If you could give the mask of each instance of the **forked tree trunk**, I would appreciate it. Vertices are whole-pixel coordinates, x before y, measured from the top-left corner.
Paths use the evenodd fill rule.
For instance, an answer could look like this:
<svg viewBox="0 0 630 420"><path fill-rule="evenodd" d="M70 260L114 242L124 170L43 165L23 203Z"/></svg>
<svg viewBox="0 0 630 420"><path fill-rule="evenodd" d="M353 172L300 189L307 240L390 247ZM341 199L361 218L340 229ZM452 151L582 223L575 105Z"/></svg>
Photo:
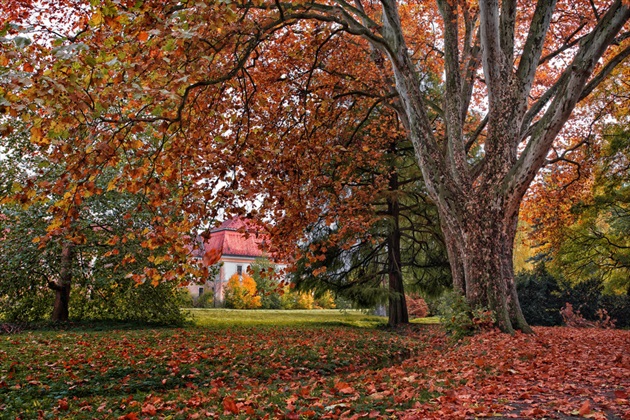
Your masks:
<svg viewBox="0 0 630 420"><path fill-rule="evenodd" d="M50 288L55 291L55 300L51 320L55 322L66 322L69 317L69 306L72 277L72 263L74 255L74 246L68 243L64 243L61 254L59 282L55 283L49 284Z"/></svg>
<svg viewBox="0 0 630 420"><path fill-rule="evenodd" d="M454 273L455 288L461 290L461 267L468 301L474 307L487 306L496 312L498 326L504 331L513 332L515 328L530 332L519 305L514 282L512 251L519 205L534 177L544 164L554 141L579 101L587 97L616 67L630 56L630 48L615 52L609 62L596 71L596 66L612 44L620 42L618 36L630 20L630 7L626 1L618 0L611 2L589 33L582 37L571 63L565 69L558 69L559 78L556 83L531 103L531 90L534 85L556 6L556 1L537 1L524 44L522 34L516 36L517 0L479 0L478 20L462 10L458 2L439 0L438 5L443 19L444 91L442 111L444 130L436 130L428 111L434 107L425 100L426 93L406 42L405 31L399 13L399 3L393 0L382 0L382 39L372 44L384 50L392 66L396 91L400 102L397 110L409 134L429 193L444 218L446 242ZM466 130L478 70L483 70L488 110L483 122L471 131ZM470 147L483 136L483 155L471 160ZM461 15L468 24L462 26Z"/></svg>

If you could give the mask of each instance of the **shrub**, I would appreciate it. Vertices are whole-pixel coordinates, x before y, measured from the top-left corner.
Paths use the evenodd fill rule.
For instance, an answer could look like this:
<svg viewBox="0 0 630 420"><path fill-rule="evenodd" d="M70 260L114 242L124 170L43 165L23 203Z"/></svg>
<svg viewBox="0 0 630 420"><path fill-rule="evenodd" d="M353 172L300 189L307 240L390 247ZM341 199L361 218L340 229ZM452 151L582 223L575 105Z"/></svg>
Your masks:
<svg viewBox="0 0 630 420"><path fill-rule="evenodd" d="M588 321L582 316L579 310L573 310L573 306L569 303L567 303L560 311L565 325L569 327L580 328L615 328L615 323L604 308L597 311L598 321Z"/></svg>
<svg viewBox="0 0 630 420"><path fill-rule="evenodd" d="M199 308L212 308L214 305L214 294L212 290L207 290L195 299L194 303L194 307Z"/></svg>
<svg viewBox="0 0 630 420"><path fill-rule="evenodd" d="M427 304L423 298L419 296L415 295L406 295L406 302L409 316L413 318L423 318L427 316L429 312L429 308Z"/></svg>
<svg viewBox="0 0 630 420"><path fill-rule="evenodd" d="M603 279L592 278L586 281L574 284L562 279L556 279L546 270L543 263L536 265L533 271L518 273L517 278L517 288L522 309L526 319L531 325L562 325L563 321L565 325L574 326L596 326L609 327L614 323L617 328L625 328L630 327L630 297L626 295L603 295L604 287Z"/></svg>
<svg viewBox="0 0 630 420"><path fill-rule="evenodd" d="M284 292L280 299L282 309L313 309L314 305L314 298L312 294L308 292L300 292L293 290L288 286L284 288Z"/></svg>
<svg viewBox="0 0 630 420"><path fill-rule="evenodd" d="M560 298L560 289L557 280L546 269L544 263L537 265L533 271L519 273L516 277L517 288L519 299L525 318L530 325L552 326L562 324L562 318L559 312L563 302Z"/></svg>
<svg viewBox="0 0 630 420"><path fill-rule="evenodd" d="M467 335L471 335L480 330L493 327L496 320L493 312L485 308L477 308L472 310L468 304L464 296L454 293L448 293L444 295L442 304L440 308L440 316L441 322L447 332L451 334L453 338L457 340Z"/></svg>
<svg viewBox="0 0 630 420"><path fill-rule="evenodd" d="M562 292L561 299L563 303L571 303L575 308L579 310L583 317L588 320L598 320L597 312L600 308L600 301L604 288L603 279L592 278L585 281L573 284L566 281L561 284Z"/></svg>
<svg viewBox="0 0 630 420"><path fill-rule="evenodd" d="M261 309L281 309L280 287L276 279L274 278L275 272L273 264L268 259L261 258L254 262L249 268L252 277L255 281L258 295L261 297Z"/></svg>
<svg viewBox="0 0 630 420"><path fill-rule="evenodd" d="M605 309L612 319L616 320L616 328L630 328L630 296L626 294L624 295L604 295L601 297L599 302L600 308Z"/></svg>
<svg viewBox="0 0 630 420"><path fill-rule="evenodd" d="M229 278L225 291L225 306L229 308L238 309L255 309L261 307L261 297L256 294L256 284L253 278L246 274L239 276L238 274L234 274Z"/></svg>
<svg viewBox="0 0 630 420"><path fill-rule="evenodd" d="M121 321L144 322L165 325L181 325L185 320L185 316L180 310L181 295L176 283L160 283L154 287L151 283L136 284L133 280L121 279L120 281L109 286L97 289L76 285L72 288L70 303L71 317L76 320L103 321Z"/></svg>
<svg viewBox="0 0 630 420"><path fill-rule="evenodd" d="M194 299L188 289L184 288L180 288L177 293L177 299L179 307L184 308L193 308L195 303Z"/></svg>
<svg viewBox="0 0 630 420"><path fill-rule="evenodd" d="M315 299L314 306L320 309L332 309L336 308L335 299L331 291L327 291Z"/></svg>

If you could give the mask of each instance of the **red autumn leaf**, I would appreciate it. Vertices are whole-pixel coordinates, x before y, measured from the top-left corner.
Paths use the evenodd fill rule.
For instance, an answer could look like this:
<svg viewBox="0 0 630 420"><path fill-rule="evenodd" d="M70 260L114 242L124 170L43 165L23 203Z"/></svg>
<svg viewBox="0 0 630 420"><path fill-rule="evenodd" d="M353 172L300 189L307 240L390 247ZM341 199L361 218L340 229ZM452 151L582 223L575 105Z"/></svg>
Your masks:
<svg viewBox="0 0 630 420"><path fill-rule="evenodd" d="M586 400L581 406L579 410L579 414L580 416L584 416L588 414L592 411L589 400Z"/></svg>
<svg viewBox="0 0 630 420"><path fill-rule="evenodd" d="M626 399L628 398L628 394L625 392L621 390L616 390L615 389L614 394L617 399Z"/></svg>
<svg viewBox="0 0 630 420"><path fill-rule="evenodd" d="M62 399L58 401L58 406L59 410L67 411L69 408L69 404L67 400L66 399Z"/></svg>
<svg viewBox="0 0 630 420"><path fill-rule="evenodd" d="M350 384L345 382L340 381L336 383L335 382L334 388L336 391L342 394L350 394L355 392L355 390Z"/></svg>
<svg viewBox="0 0 630 420"><path fill-rule="evenodd" d="M146 414L152 416L154 416L157 412L156 408L154 405L150 404L145 404L142 409L142 414Z"/></svg>
<svg viewBox="0 0 630 420"><path fill-rule="evenodd" d="M233 414L239 414L239 410L240 411L233 398L229 397L225 397L223 401L223 406L225 410Z"/></svg>

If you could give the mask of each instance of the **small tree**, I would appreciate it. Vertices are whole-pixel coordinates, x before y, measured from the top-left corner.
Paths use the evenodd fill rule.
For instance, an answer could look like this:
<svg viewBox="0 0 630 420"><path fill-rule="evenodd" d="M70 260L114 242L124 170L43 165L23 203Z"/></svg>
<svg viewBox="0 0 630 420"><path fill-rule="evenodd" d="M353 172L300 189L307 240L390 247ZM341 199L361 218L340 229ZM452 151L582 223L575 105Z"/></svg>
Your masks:
<svg viewBox="0 0 630 420"><path fill-rule="evenodd" d="M229 308L238 309L255 309L261 307L261 297L257 295L256 283L252 277L246 274L240 276L237 274L233 274L230 278L226 287L225 294L225 306Z"/></svg>
<svg viewBox="0 0 630 420"><path fill-rule="evenodd" d="M261 299L261 309L281 309L281 303L279 291L279 285L274 277L275 271L273 264L266 258L257 259L250 267L249 270L256 284L257 292Z"/></svg>

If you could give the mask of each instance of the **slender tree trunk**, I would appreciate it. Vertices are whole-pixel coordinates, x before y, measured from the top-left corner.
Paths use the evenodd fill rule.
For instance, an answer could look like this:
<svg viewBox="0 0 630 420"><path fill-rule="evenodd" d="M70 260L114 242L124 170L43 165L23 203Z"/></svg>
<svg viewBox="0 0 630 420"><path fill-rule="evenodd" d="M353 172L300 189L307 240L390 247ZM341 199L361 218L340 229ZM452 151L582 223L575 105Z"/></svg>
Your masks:
<svg viewBox="0 0 630 420"><path fill-rule="evenodd" d="M392 170L389 181L388 213L392 221L387 240L388 246L388 268L389 290L389 317L388 324L392 327L409 322L407 307L405 297L404 286L402 272L401 241L401 236L399 223L400 209L397 197L395 193L399 187L398 177L396 171Z"/></svg>
<svg viewBox="0 0 630 420"><path fill-rule="evenodd" d="M55 300L51 320L57 322L64 322L68 320L69 316L69 305L72 276L72 264L74 256L74 245L68 243L64 243L61 254L60 273L59 282L49 286L55 291Z"/></svg>

